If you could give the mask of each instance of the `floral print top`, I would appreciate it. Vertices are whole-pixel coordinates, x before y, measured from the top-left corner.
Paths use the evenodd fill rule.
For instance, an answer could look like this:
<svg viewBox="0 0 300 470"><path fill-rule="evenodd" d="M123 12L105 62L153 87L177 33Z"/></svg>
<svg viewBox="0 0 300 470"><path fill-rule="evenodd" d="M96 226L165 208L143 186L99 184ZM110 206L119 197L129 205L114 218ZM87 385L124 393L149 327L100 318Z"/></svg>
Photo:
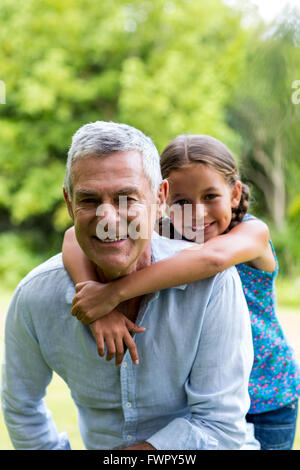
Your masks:
<svg viewBox="0 0 300 470"><path fill-rule="evenodd" d="M249 391L251 402L249 413L260 413L276 409L285 405L296 399L300 394L300 369L294 357L294 353L285 336L276 314L275 278L278 272L278 261L271 241L271 246L276 262L276 269L272 273L263 271L241 264L236 265L243 287L250 314L254 349L254 362L249 382ZM243 222L257 219L248 213L244 218Z"/></svg>

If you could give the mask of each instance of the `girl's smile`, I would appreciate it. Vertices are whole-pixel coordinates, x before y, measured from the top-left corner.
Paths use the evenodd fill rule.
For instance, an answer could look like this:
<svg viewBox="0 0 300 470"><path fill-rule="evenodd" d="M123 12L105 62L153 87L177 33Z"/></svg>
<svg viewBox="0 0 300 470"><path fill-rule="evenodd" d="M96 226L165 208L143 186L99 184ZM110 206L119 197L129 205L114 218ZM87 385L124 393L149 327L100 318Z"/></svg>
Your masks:
<svg viewBox="0 0 300 470"><path fill-rule="evenodd" d="M204 222L202 226L205 241L224 233L229 226L232 218L232 208L236 208L240 202L241 192L241 184L238 180L232 188L220 173L211 166L200 163L191 163L171 172L168 178L169 184L169 195L168 202L169 206L178 205L182 206L184 214L185 204L192 205L192 222L189 227L196 228L197 215L201 212L202 218L204 217ZM183 234L186 227L184 224L184 215L182 218L182 224L179 228L174 217L174 220L171 213L172 220L177 231Z"/></svg>

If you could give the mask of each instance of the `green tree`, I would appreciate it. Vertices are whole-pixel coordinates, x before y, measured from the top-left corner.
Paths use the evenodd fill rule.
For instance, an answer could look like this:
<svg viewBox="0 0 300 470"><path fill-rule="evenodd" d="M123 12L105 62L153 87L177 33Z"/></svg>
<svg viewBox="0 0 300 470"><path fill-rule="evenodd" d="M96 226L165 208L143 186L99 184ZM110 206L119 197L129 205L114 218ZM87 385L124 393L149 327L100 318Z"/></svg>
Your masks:
<svg viewBox="0 0 300 470"><path fill-rule="evenodd" d="M269 28L261 26L252 32L252 40L248 49L246 64L242 79L233 92L228 114L230 124L242 138L241 152L243 175L252 185L254 196L254 208L256 213L269 220L281 260L281 267L284 272L299 272L300 264L300 252L298 245L300 212L299 207L300 194L299 189L300 168L298 155L300 142L298 129L300 124L300 108L292 100L293 91L292 84L300 75L300 57L299 53L300 23L299 12L287 12L287 16L275 21Z"/></svg>
<svg viewBox="0 0 300 470"><path fill-rule="evenodd" d="M103 0L99 3L92 0L26 0L2 0L0 4L0 65L0 79L6 84L6 104L0 106L0 202L2 255L8 244L15 247L19 267L18 276L24 275L30 265L28 258L35 264L37 252L43 257L60 250L63 232L70 222L62 196L62 186L66 156L73 134L82 124L101 119L127 122L141 129L152 137L160 150L177 134L186 131L212 134L228 143L235 151L239 145L239 137L225 121L225 109L230 92L237 84L242 67L247 33L241 28L239 14L224 5L221 0L212 0L208 3L201 0L144 1ZM17 244L16 237L23 242Z"/></svg>

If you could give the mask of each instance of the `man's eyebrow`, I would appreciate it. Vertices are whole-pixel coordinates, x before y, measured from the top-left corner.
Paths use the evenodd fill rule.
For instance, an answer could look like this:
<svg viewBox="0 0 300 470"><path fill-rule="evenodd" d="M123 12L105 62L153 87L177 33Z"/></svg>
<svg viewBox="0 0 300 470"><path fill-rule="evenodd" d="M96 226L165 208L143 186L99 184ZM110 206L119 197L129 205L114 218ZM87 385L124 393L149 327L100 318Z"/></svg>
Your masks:
<svg viewBox="0 0 300 470"><path fill-rule="evenodd" d="M86 189L79 189L75 191L75 195L78 197L93 196L98 196L98 195L95 191Z"/></svg>
<svg viewBox="0 0 300 470"><path fill-rule="evenodd" d="M139 194L140 192L138 187L134 186L130 186L123 188L117 191L117 194L122 195L135 194Z"/></svg>
<svg viewBox="0 0 300 470"><path fill-rule="evenodd" d="M113 191L111 192L120 195L136 194L136 195L140 194L139 188L135 186L129 186L116 190L118 191ZM75 191L75 195L78 197L92 196L97 197L101 196L101 191L99 192L87 189L79 189Z"/></svg>

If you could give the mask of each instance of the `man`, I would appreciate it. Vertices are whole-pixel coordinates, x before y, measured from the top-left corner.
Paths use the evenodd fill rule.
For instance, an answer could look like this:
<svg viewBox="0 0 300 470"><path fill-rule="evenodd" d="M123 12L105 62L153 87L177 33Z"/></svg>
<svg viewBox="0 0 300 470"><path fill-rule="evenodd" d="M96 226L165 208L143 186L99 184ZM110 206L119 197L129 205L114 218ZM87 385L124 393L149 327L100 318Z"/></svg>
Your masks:
<svg viewBox="0 0 300 470"><path fill-rule="evenodd" d="M67 382L79 412L79 427L87 449L110 449L118 447L130 449L239 449L243 444L246 433L244 417L249 408L248 383L253 357L250 321L239 278L234 268L202 281L169 289L129 301L124 312L133 321L146 327L146 332L135 337L140 359L139 366L133 365L127 350L121 368L98 356L95 342L89 328L70 315L71 303L75 293L74 285L64 268L60 253L32 271L18 286L8 312L6 328L6 352L3 370L3 413L14 446L18 449L70 449L67 437L59 434L43 400L53 369ZM69 212L73 220L77 239L84 252L97 266L99 277L103 282L115 279L159 260L188 245L185 241L163 239L153 232L155 221L151 207L157 207L158 213L167 196L167 183L161 177L158 153L151 140L139 131L129 126L113 123L97 122L83 126L75 134L69 151L64 190ZM99 238L98 229L104 213L100 217L98 208L105 205L106 224L117 225L117 233L109 239ZM119 228L121 221L118 206L120 196L126 196L129 206L127 216L127 235L121 234ZM129 227L136 219L139 225L147 226L150 237L131 237Z"/></svg>

